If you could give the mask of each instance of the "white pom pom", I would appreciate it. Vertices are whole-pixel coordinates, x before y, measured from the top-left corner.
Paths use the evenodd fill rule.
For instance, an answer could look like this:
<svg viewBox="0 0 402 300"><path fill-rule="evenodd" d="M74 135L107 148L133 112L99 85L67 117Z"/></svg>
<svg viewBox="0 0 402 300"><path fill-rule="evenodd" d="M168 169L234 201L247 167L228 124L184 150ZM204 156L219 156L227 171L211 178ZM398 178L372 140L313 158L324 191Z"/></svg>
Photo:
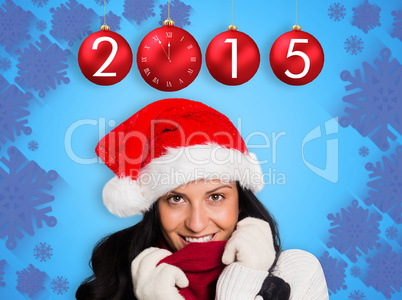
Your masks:
<svg viewBox="0 0 402 300"><path fill-rule="evenodd" d="M132 180L128 177L119 178L116 176L109 181L105 186L103 190L103 198L104 204L111 213L116 215L120 217L127 217L132 216L138 214L142 214L146 211L151 207L153 203L152 199L147 199L143 194L141 187L137 182Z"/></svg>

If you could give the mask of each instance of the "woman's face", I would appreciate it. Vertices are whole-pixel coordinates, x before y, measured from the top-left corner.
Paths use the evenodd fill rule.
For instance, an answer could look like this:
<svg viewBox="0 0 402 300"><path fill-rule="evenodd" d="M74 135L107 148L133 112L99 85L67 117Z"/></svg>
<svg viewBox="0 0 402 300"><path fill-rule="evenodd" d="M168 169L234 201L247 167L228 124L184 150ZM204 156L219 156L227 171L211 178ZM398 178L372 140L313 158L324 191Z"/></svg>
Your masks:
<svg viewBox="0 0 402 300"><path fill-rule="evenodd" d="M201 180L191 182L177 188L168 194L160 198L158 202L163 236L174 251L178 251L190 243L197 242L222 241L228 240L234 230L238 220L239 211L238 204L238 192L235 183L223 183L218 180Z"/></svg>

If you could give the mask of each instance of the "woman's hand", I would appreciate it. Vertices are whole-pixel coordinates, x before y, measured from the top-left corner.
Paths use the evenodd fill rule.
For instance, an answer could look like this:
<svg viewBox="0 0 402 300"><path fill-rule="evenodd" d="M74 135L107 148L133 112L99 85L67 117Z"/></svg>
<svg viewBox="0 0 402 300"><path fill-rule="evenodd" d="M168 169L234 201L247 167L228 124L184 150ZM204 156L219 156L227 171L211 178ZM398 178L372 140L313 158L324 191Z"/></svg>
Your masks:
<svg viewBox="0 0 402 300"><path fill-rule="evenodd" d="M131 272L133 281L135 297L140 300L184 300L184 298L180 295L176 285L181 288L185 288L190 284L184 272L175 266L163 263L157 266L159 261L172 254L170 251L153 247L144 250L134 259L131 265Z"/></svg>
<svg viewBox="0 0 402 300"><path fill-rule="evenodd" d="M245 267L254 270L263 270L268 271L275 259L276 255L271 229L269 224L265 221L250 217L248 217L237 223L237 229L232 234L226 245L222 258L222 262L227 265L236 262Z"/></svg>

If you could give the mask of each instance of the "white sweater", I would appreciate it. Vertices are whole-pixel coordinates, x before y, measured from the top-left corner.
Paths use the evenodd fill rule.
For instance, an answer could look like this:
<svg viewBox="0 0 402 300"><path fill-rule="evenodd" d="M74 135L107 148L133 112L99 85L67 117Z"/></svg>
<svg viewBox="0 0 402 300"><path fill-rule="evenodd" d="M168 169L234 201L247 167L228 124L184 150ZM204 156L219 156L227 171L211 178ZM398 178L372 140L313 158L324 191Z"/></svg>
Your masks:
<svg viewBox="0 0 402 300"><path fill-rule="evenodd" d="M283 251L280 255L275 269L273 275L281 278L289 284L291 289L290 300L329 300L328 292L323 270L319 261L314 255L302 250L293 249ZM232 263L224 269L218 280L216 291L216 300L262 300L262 296L257 296L265 279L268 275L268 271L251 270L237 263Z"/></svg>

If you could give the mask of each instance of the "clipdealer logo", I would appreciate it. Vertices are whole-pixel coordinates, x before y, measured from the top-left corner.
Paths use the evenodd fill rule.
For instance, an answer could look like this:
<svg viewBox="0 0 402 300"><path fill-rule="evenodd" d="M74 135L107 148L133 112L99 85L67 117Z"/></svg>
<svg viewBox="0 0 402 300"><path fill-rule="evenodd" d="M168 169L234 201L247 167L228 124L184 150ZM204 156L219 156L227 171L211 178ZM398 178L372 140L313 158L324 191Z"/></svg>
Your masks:
<svg viewBox="0 0 402 300"><path fill-rule="evenodd" d="M251 132L246 135L242 135L242 119L238 118L236 127L243 138L249 152L253 152L257 150L259 158L258 162L262 167L264 178L264 184L271 185L285 185L287 182L286 174L280 170L277 166L279 160L284 158L280 150L282 146L283 142L279 142L287 135L286 131L273 132L269 135L263 131L255 131ZM301 146L301 158L306 167L320 177L333 183L338 182L339 166L339 146L337 137L326 139L325 150L318 149L320 153L325 153L325 167L321 168L313 164L311 161L307 160L305 148L307 144L315 140L335 136L339 131L338 116L325 122L323 131L320 125L311 130L304 136ZM103 164L103 161L93 152L93 157L87 158L80 157L74 150L73 144L83 142L74 139L74 133L80 128L84 126L91 126L97 131L98 141L103 138L108 130L112 129L117 125L113 119L106 122L106 118L102 117L98 119L83 119L73 122L67 129L65 134L64 145L67 156L75 163L86 165L97 164ZM252 144L252 140L256 139L261 142ZM136 137L135 133L130 133L130 137ZM91 143L90 147L95 148ZM264 167L268 164L268 168Z"/></svg>

